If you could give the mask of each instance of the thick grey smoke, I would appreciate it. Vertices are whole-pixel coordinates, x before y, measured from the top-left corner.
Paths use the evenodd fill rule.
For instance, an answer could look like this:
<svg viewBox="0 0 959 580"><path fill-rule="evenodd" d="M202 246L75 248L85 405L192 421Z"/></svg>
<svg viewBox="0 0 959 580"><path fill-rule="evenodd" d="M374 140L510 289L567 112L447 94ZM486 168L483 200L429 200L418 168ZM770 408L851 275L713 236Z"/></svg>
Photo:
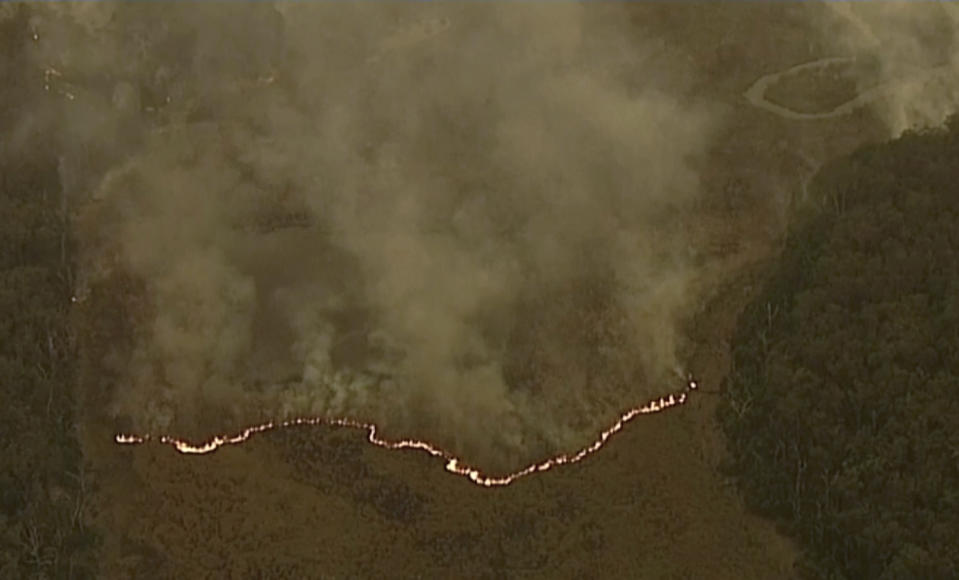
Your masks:
<svg viewBox="0 0 959 580"><path fill-rule="evenodd" d="M571 4L542 6L432 5L78 4L47 6L36 20L35 61L47 69L49 105L38 106L37 123L62 124L63 168L78 196L89 194L81 220L89 285L122 268L145 283L147 318L127 364L128 386L117 391L112 410L139 430L202 436L255 419L320 414L366 417L384 425L390 436L426 436L484 465L514 467L551 451L581 446L621 408L677 388L677 325L690 303L686 240L675 219L697 195L696 160L706 149L715 119L708 109L676 92L677 80L692 73L680 63L651 60L614 13ZM656 84L670 70L671 94Z"/></svg>
<svg viewBox="0 0 959 580"><path fill-rule="evenodd" d="M951 2L825 2L830 19L827 37L834 42L838 51L876 62L880 78L866 81L885 85L882 98L876 102L877 109L888 124L893 135L897 136L906 130L941 125L948 116L959 109L959 5Z"/></svg>

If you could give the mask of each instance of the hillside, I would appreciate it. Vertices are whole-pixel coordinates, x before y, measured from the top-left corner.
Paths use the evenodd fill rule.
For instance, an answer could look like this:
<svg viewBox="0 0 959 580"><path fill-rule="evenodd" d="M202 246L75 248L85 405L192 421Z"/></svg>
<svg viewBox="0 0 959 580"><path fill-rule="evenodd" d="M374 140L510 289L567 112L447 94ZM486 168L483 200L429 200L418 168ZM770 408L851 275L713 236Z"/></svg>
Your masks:
<svg viewBox="0 0 959 580"><path fill-rule="evenodd" d="M959 379L959 263L956 259L959 248L959 121L954 117L945 130L906 134L897 141L863 148L824 167L812 185L813 199L820 204L789 237L781 259L763 291L741 316L734 346L734 369L726 380L720 414L734 458L731 464L752 507L780 520L808 549L806 568L812 578L955 578L959 573L959 402L956 396Z"/></svg>

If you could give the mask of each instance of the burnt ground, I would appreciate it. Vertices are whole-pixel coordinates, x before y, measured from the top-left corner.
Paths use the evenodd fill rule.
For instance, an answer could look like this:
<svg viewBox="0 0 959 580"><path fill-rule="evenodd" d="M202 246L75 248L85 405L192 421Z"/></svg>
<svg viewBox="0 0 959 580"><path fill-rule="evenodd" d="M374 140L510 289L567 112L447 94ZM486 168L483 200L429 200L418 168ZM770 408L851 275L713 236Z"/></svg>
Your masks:
<svg viewBox="0 0 959 580"><path fill-rule="evenodd" d="M88 518L102 531L101 574L106 578L542 577L547 578L789 578L795 549L769 523L750 515L716 468L723 446L713 419L714 395L703 392L684 407L662 414L638 418L597 455L581 463L526 478L506 488L486 490L445 472L441 463L420 453L386 451L364 443L362 432L321 428L299 428L262 435L241 446L198 457L187 457L161 446L118 447L111 442L115 426L102 419L103 392L115 387L118 370L90 364L135 332L135 283L116 279L96 290L76 311L85 332L85 421L80 432L95 485ZM737 315L762 279L763 266L775 257L778 238L787 222L789 202L818 163L883 134L868 110L833 121L796 123L750 108L740 95L760 75L829 54L816 42L806 5L649 5L630 6L637 35L660 34L671 50L702 66L702 81L692 89L714 100L727 119L702 174L705 196L697 214L688 216L687 232L709 266L697 282L705 298L687 324L689 366L707 390L717 388L729 365L728 343Z"/></svg>

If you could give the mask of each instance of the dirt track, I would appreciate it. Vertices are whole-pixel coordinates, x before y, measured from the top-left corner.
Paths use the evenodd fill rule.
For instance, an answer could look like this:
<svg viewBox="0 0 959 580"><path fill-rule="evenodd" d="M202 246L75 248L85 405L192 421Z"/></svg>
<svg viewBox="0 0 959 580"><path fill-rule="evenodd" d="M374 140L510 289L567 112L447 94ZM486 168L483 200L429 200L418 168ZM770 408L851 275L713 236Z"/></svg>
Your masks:
<svg viewBox="0 0 959 580"><path fill-rule="evenodd" d="M887 93L905 84L930 82L938 75L950 73L950 65L928 70L917 70L903 79L882 84L862 91L853 98L829 110L812 113L799 112L766 99L767 89L783 77L836 64L842 64L854 62L852 57L826 57L801 64L760 77L744 94L745 98L754 106L789 120L800 121L832 119L848 115L880 98Z"/></svg>

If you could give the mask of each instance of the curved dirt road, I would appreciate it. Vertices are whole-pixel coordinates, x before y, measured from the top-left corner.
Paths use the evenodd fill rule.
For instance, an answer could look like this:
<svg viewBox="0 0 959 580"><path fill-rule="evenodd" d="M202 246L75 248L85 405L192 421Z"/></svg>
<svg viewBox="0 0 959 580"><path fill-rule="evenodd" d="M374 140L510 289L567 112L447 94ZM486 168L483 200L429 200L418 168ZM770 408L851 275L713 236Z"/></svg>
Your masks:
<svg viewBox="0 0 959 580"><path fill-rule="evenodd" d="M781 71L761 76L743 95L751 105L790 120L816 120L834 118L846 115L896 89L912 84L924 83L949 70L948 65L927 69L915 69L900 79L883 83L862 92L853 98L827 111L812 113L799 112L769 101L766 97L766 90L785 76L811 69L821 68L834 64L855 62L855 57L827 57L797 65Z"/></svg>

